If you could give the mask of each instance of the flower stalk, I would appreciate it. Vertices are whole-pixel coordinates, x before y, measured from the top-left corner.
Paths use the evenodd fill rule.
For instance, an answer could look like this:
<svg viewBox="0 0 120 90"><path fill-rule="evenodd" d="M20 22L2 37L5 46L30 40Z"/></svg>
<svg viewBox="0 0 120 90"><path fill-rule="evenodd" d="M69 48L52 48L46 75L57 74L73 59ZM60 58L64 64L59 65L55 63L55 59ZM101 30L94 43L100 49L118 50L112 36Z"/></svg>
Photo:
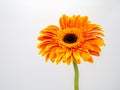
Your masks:
<svg viewBox="0 0 120 90"><path fill-rule="evenodd" d="M74 90L79 90L79 72L77 64L73 61L74 73L75 71L74 80Z"/></svg>

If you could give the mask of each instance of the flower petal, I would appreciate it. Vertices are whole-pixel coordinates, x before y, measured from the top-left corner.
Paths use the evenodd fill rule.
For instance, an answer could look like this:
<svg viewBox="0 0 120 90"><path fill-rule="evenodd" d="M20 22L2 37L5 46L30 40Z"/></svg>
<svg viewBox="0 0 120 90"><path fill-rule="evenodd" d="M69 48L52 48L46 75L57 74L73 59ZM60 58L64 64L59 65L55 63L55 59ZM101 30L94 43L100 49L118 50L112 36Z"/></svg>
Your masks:
<svg viewBox="0 0 120 90"><path fill-rule="evenodd" d="M68 16L64 15L60 18L60 20L59 21L61 29L63 29L67 28Z"/></svg>
<svg viewBox="0 0 120 90"><path fill-rule="evenodd" d="M67 65L70 65L73 59L72 59L70 55L67 59L67 63L66 61Z"/></svg>
<svg viewBox="0 0 120 90"><path fill-rule="evenodd" d="M92 57L91 57L89 52L87 51L82 51L81 54L81 56L84 61L89 61L87 62L93 63L93 61Z"/></svg>
<svg viewBox="0 0 120 90"><path fill-rule="evenodd" d="M62 59L62 58L64 55L64 53L59 53L58 55L57 53L56 60L56 64L59 64Z"/></svg>
<svg viewBox="0 0 120 90"><path fill-rule="evenodd" d="M46 54L46 62L48 62L49 58L49 54L50 53Z"/></svg>
<svg viewBox="0 0 120 90"><path fill-rule="evenodd" d="M84 44L92 44L100 46L105 46L105 44L102 38L98 37L96 37L96 38L85 41Z"/></svg>
<svg viewBox="0 0 120 90"><path fill-rule="evenodd" d="M56 32L60 29L56 26L54 25L49 25L49 26L42 30L43 31L39 32L44 34L45 33L57 34Z"/></svg>
<svg viewBox="0 0 120 90"><path fill-rule="evenodd" d="M80 59L80 55L78 50L74 50L73 52L73 56L75 60L76 63L80 64L81 63Z"/></svg>
<svg viewBox="0 0 120 90"><path fill-rule="evenodd" d="M70 56L71 54L71 50L69 48L64 51L65 53L63 57L63 62L65 63Z"/></svg>
<svg viewBox="0 0 120 90"><path fill-rule="evenodd" d="M89 51L89 53L96 56L100 56L100 53L96 51Z"/></svg>
<svg viewBox="0 0 120 90"><path fill-rule="evenodd" d="M54 52L50 52L49 55L51 61L54 62L56 57L56 54Z"/></svg>
<svg viewBox="0 0 120 90"><path fill-rule="evenodd" d="M88 28L87 31L103 31L101 27L99 26L101 25L93 24L89 24L87 28Z"/></svg>
<svg viewBox="0 0 120 90"><path fill-rule="evenodd" d="M41 49L40 54L44 55L43 56L50 51L50 49L57 46L58 45L52 44L50 44L45 47L46 48Z"/></svg>
<svg viewBox="0 0 120 90"><path fill-rule="evenodd" d="M56 64L59 64L62 59L63 55L64 57L64 53L65 53L63 48L62 47L58 47L58 49L57 47L55 51L56 55Z"/></svg>

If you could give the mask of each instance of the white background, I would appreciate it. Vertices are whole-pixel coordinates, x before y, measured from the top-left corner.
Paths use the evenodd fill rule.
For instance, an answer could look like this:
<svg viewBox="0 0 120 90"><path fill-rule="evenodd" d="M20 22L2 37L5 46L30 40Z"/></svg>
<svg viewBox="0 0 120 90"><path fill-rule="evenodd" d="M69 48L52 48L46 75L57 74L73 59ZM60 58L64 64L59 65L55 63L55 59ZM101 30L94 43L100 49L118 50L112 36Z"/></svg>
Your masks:
<svg viewBox="0 0 120 90"><path fill-rule="evenodd" d="M120 0L0 0L0 90L74 90L73 85L73 81L74 73L72 65L68 66L65 64L56 65L56 64L50 62L46 63L44 57L38 55L38 50L36 47L38 42L37 37L40 30L51 24L59 25L58 21L60 16L64 13L71 16L71 15L76 14L85 15L89 16L89 19L94 23L100 24L105 31L105 38L106 46L102 48L102 52L100 57L94 57L94 63L90 64L85 62L79 65L80 77L80 90L120 90L120 53L119 55L120 49Z"/></svg>

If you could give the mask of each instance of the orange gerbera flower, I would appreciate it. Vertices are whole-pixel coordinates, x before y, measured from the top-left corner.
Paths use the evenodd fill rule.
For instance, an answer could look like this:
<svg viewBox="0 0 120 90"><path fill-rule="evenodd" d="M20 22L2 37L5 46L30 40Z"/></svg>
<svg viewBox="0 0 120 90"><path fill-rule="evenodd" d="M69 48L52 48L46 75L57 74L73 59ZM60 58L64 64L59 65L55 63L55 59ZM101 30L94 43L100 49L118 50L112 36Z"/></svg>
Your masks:
<svg viewBox="0 0 120 90"><path fill-rule="evenodd" d="M46 56L46 61L51 60L52 62L56 62L58 65L61 61L69 65L69 64L74 61L75 62L78 64L80 64L82 60L87 61L91 63L93 63L93 60L91 55L99 56L101 51L100 46L104 46L105 45L103 40L102 37L104 36L102 28L99 25L95 24L94 24L89 21L87 16L83 16L77 15L79 16L74 15L70 17L65 15L64 15L60 18L59 22L60 24L60 28L54 25L50 25L41 31L39 36L38 39L38 40L42 41L38 44L38 48L40 49L39 53Z"/></svg>

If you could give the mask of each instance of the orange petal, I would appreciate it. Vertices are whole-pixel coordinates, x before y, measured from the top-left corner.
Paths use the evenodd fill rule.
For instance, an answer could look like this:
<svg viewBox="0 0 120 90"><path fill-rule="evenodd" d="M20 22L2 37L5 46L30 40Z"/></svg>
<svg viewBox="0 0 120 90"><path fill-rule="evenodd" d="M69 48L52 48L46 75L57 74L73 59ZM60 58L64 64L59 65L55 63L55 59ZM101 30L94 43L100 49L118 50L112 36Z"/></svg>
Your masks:
<svg viewBox="0 0 120 90"><path fill-rule="evenodd" d="M87 31L103 31L101 27L99 26L101 25L93 24L89 24Z"/></svg>
<svg viewBox="0 0 120 90"><path fill-rule="evenodd" d="M50 25L46 28L44 29L39 33L52 33L56 34L56 32L60 29L56 26L54 25Z"/></svg>
<svg viewBox="0 0 120 90"><path fill-rule="evenodd" d="M59 64L62 59L62 58L64 55L64 50L60 47L58 47L58 49L57 47L55 51L56 55L56 64Z"/></svg>
<svg viewBox="0 0 120 90"><path fill-rule="evenodd" d="M53 44L50 44L45 47L46 48L41 49L40 54L44 55L43 56L50 51L51 47L52 48L57 46Z"/></svg>
<svg viewBox="0 0 120 90"><path fill-rule="evenodd" d="M90 36L96 36L96 35L100 36L104 36L103 32L91 32L87 33L88 38Z"/></svg>
<svg viewBox="0 0 120 90"><path fill-rule="evenodd" d="M104 46L105 44L102 38L98 37L100 38L97 38L85 41L84 45L85 44L92 44L100 46Z"/></svg>
<svg viewBox="0 0 120 90"><path fill-rule="evenodd" d="M57 53L56 60L56 64L59 64L62 59L62 58L64 55L64 53L59 53L58 55Z"/></svg>
<svg viewBox="0 0 120 90"><path fill-rule="evenodd" d="M99 37L100 38L99 36L87 36L83 38L85 39L83 40L87 41L91 40L96 39Z"/></svg>
<svg viewBox="0 0 120 90"><path fill-rule="evenodd" d="M63 57L63 62L65 63L70 56L71 54L71 50L67 49L64 51L65 53Z"/></svg>
<svg viewBox="0 0 120 90"><path fill-rule="evenodd" d="M95 49L90 45L88 44L83 44L81 47L82 50L90 50L88 49L93 50Z"/></svg>
<svg viewBox="0 0 120 90"><path fill-rule="evenodd" d="M80 26L79 24L80 16L79 15L74 17L75 21L74 27L75 26L77 28L81 27Z"/></svg>
<svg viewBox="0 0 120 90"><path fill-rule="evenodd" d="M80 64L81 63L80 59L80 55L78 50L74 50L73 52L73 56L75 60L76 63Z"/></svg>
<svg viewBox="0 0 120 90"><path fill-rule="evenodd" d="M56 57L56 56L55 52L50 52L49 55L51 61L54 62Z"/></svg>
<svg viewBox="0 0 120 90"><path fill-rule="evenodd" d="M65 29L67 26L68 16L64 15L60 18L60 20L59 21L61 29Z"/></svg>
<svg viewBox="0 0 120 90"><path fill-rule="evenodd" d="M49 58L49 52L46 56L46 62L48 62Z"/></svg>
<svg viewBox="0 0 120 90"><path fill-rule="evenodd" d="M70 65L72 61L72 59L70 55L67 59L67 63L66 61L67 65Z"/></svg>
<svg viewBox="0 0 120 90"><path fill-rule="evenodd" d="M99 52L95 51L90 51L89 50L90 54L97 56L101 55L100 54Z"/></svg>
<svg viewBox="0 0 120 90"><path fill-rule="evenodd" d="M54 39L54 37L50 36L40 36L39 35L38 40L44 41L42 40L47 41L53 41Z"/></svg>
<svg viewBox="0 0 120 90"><path fill-rule="evenodd" d="M100 46L96 45L90 45L95 49L88 49L94 51L101 52L101 50Z"/></svg>
<svg viewBox="0 0 120 90"><path fill-rule="evenodd" d="M90 56L87 60L88 62L93 63L93 58Z"/></svg>
<svg viewBox="0 0 120 90"><path fill-rule="evenodd" d="M81 54L81 56L84 61L89 61L87 62L93 63L93 61L92 57L91 57L89 52L87 51L82 51Z"/></svg>
<svg viewBox="0 0 120 90"><path fill-rule="evenodd" d="M50 41L43 41L41 42L36 46L39 48L44 48L44 46L47 47L45 46L51 43Z"/></svg>

